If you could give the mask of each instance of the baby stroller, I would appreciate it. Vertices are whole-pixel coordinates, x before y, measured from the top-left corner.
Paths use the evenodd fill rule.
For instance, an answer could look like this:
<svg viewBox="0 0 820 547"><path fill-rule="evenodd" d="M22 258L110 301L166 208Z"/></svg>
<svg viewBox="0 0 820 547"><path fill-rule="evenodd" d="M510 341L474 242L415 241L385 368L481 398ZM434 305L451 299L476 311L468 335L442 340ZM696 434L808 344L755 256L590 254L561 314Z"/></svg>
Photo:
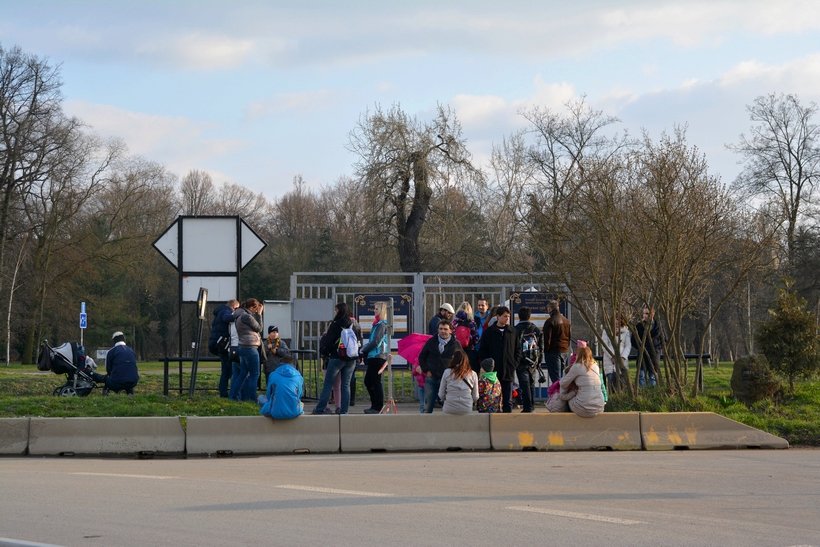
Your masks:
<svg viewBox="0 0 820 547"><path fill-rule="evenodd" d="M91 367L87 366L85 353L83 346L69 341L57 347L51 347L46 339L44 339L38 359L38 369L42 371L50 370L56 374L66 374L66 383L54 389L53 396L88 396L96 385L93 379Z"/></svg>

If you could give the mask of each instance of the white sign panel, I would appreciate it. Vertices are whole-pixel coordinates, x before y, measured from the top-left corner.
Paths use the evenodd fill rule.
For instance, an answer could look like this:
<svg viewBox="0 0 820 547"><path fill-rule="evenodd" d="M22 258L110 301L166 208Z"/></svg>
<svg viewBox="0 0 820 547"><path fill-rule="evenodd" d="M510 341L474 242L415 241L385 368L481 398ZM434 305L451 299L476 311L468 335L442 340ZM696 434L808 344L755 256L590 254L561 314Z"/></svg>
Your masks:
<svg viewBox="0 0 820 547"><path fill-rule="evenodd" d="M196 302L199 292L200 287L208 288L208 302L224 302L231 299L237 298L236 291L236 276L184 276L182 279L182 302Z"/></svg>
<svg viewBox="0 0 820 547"><path fill-rule="evenodd" d="M181 272L231 272L236 271L237 257L237 220L233 217L215 218L185 218L183 224L182 241L183 247Z"/></svg>

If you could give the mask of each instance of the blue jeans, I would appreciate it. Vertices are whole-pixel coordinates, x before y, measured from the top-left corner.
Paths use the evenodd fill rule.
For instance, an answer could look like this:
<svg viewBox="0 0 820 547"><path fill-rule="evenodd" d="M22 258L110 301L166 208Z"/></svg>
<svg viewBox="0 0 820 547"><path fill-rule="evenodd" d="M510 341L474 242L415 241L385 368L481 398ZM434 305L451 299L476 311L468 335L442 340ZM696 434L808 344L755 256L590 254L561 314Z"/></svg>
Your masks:
<svg viewBox="0 0 820 547"><path fill-rule="evenodd" d="M441 381L441 378L427 376L425 379L424 394L424 413L433 413L433 411L438 394Z"/></svg>
<svg viewBox="0 0 820 547"><path fill-rule="evenodd" d="M229 381L233 375L233 364L231 358L231 352L229 351L224 353L220 356L221 366L221 372L218 387L220 397L227 398L229 395Z"/></svg>
<svg viewBox="0 0 820 547"><path fill-rule="evenodd" d="M237 351L240 360L239 367L234 369L234 374L232 375L230 389L230 399L237 400L256 401L256 388L260 372L259 351L254 347L246 347L240 346Z"/></svg>
<svg viewBox="0 0 820 547"><path fill-rule="evenodd" d="M319 400L313 412L315 414L321 414L325 411L337 375L341 374L341 401L339 413L347 415L350 401L350 381L355 368L356 360L343 360L336 358L329 359L322 390Z"/></svg>
<svg viewBox="0 0 820 547"><path fill-rule="evenodd" d="M424 413L425 405L425 396L424 387L416 385L415 386L415 395L419 402L419 414Z"/></svg>
<svg viewBox="0 0 820 547"><path fill-rule="evenodd" d="M550 383L552 383L560 379L563 375L563 368L566 361L566 355L556 350L546 351L544 357L545 366L548 372Z"/></svg>
<svg viewBox="0 0 820 547"><path fill-rule="evenodd" d="M647 383L647 379L650 386L657 386L657 380L656 376L652 370L647 370L643 366L639 372L639 386L644 387Z"/></svg>

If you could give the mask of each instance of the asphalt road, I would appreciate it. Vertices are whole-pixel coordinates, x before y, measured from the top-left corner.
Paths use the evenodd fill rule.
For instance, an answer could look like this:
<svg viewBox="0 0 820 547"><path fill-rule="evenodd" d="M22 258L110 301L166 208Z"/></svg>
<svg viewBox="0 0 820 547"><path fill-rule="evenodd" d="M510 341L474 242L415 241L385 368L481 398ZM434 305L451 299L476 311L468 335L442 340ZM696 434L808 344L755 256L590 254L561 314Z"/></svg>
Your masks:
<svg viewBox="0 0 820 547"><path fill-rule="evenodd" d="M304 455L227 459L149 460L49 458L0 458L0 537L72 546L217 545L512 545L668 545L775 546L820 545L820 449L648 452L399 453L344 455Z"/></svg>

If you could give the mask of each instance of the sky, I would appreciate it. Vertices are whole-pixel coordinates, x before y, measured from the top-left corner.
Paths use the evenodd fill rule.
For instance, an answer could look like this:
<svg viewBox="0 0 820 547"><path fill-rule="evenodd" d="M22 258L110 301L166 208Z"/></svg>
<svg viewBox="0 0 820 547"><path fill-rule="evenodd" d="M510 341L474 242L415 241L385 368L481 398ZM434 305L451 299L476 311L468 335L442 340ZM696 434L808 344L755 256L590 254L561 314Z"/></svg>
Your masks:
<svg viewBox="0 0 820 547"><path fill-rule="evenodd" d="M454 108L475 163L485 166L494 144L527 125L520 112L535 106L559 111L566 102L584 96L589 105L621 120L618 127L638 136L643 131L654 137L686 124L688 140L705 154L713 173L730 183L740 171L739 156L726 148L751 127L746 108L758 95L794 92L804 104L820 101L820 0L564 1L487 0L393 2L381 0L318 1L60 0L0 0L0 45L7 49L16 46L60 66L65 112L84 121L97 135L122 139L131 153L163 164L180 178L194 168L210 173L216 183L240 184L273 200L290 190L297 174L316 189L353 174L356 157L348 150L349 134L369 110L395 105L422 121L432 119L438 104Z"/></svg>

